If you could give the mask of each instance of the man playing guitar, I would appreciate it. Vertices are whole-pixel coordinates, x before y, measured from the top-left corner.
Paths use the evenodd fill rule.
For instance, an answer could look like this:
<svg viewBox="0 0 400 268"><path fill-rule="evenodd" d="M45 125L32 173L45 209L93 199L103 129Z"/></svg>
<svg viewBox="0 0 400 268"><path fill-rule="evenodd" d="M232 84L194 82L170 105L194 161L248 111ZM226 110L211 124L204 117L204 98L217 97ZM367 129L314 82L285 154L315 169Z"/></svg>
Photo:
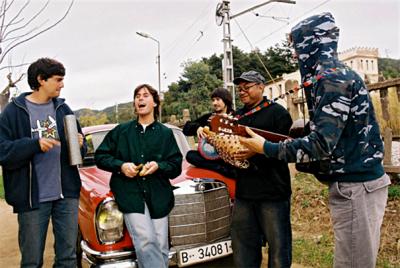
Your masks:
<svg viewBox="0 0 400 268"><path fill-rule="evenodd" d="M287 163L276 159L268 158L264 155L246 151L242 154L249 154L245 157L251 165L246 169L236 169L238 175L237 179L235 199L231 230L233 245L234 260L237 267L260 267L262 258L261 249L264 240L268 243L270 267L290 267L291 263L292 236L290 218L290 202L291 190L290 175ZM263 96L265 81L264 77L256 71L243 72L239 78L234 79L240 99L244 106L235 113L236 117L239 124L284 135L288 135L292 120L287 110L279 104L269 100Z"/></svg>

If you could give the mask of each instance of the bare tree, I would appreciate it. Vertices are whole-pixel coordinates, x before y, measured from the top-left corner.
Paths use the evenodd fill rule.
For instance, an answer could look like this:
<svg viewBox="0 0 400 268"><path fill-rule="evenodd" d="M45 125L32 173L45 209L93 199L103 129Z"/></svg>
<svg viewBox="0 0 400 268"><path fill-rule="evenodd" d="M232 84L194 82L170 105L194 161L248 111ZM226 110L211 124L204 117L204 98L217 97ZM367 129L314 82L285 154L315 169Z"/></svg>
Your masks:
<svg viewBox="0 0 400 268"><path fill-rule="evenodd" d="M39 19L44 17L43 12L49 7L50 0L48 0L42 5L38 11L28 16L24 13L32 8L30 7L31 1L27 0L21 5L17 5L15 0L2 0L0 4L0 71L6 68L15 67L26 65L26 63L24 63L12 66L1 66L6 56L14 49L18 46L33 39L55 27L63 21L69 13L75 0L71 0L66 10L59 19L51 23L47 19L43 22L39 22ZM12 81L12 71L7 76L8 80L8 84L4 90L0 94L0 110L1 112L8 103L10 95L10 88L15 87L15 84L21 80L23 75L14 81Z"/></svg>
<svg viewBox="0 0 400 268"><path fill-rule="evenodd" d="M0 94L0 112L2 112L8 103L10 96L10 89L16 87L16 83L18 83L23 78L24 74L21 74L17 79L13 81L12 78L12 73L9 73L7 76L8 82L7 86L5 88Z"/></svg>

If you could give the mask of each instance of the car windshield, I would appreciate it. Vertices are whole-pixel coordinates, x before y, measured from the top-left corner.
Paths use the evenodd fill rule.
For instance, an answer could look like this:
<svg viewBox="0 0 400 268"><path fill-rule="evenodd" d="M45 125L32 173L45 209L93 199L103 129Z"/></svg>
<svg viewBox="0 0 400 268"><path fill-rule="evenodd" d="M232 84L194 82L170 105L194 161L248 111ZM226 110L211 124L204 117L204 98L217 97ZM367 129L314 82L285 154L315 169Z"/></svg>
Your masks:
<svg viewBox="0 0 400 268"><path fill-rule="evenodd" d="M101 143L108 132L109 131L101 131L103 132L98 132L86 135L87 147L87 155L94 155L95 150L98 148Z"/></svg>

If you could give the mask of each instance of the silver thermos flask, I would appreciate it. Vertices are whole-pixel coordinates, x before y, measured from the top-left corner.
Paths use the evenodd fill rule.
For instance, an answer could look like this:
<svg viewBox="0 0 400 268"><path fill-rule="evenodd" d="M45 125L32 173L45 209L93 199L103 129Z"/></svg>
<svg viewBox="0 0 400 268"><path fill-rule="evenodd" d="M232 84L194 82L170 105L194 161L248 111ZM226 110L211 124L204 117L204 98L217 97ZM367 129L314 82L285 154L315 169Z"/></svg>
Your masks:
<svg viewBox="0 0 400 268"><path fill-rule="evenodd" d="M69 158L70 166L82 164L82 159L80 147L78 137L77 123L75 115L70 114L72 115L66 115L64 118L64 126L65 134L68 148Z"/></svg>

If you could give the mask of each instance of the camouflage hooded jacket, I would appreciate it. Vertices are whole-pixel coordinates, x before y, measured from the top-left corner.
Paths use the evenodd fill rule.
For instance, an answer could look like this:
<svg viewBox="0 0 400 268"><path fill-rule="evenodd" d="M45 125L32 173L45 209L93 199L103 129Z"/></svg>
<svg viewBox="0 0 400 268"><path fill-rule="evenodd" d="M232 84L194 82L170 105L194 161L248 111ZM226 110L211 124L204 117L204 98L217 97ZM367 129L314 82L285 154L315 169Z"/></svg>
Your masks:
<svg viewBox="0 0 400 268"><path fill-rule="evenodd" d="M382 163L383 155L383 146L373 106L367 89L361 78L353 71L337 60L337 46L339 31L335 24L334 19L330 13L325 13L304 19L292 29L291 36L296 53L298 57L302 83L319 75L323 76L305 89L310 118L310 134L305 137L278 143L264 142L264 153L268 156L291 162L301 163L313 161L321 161L327 163L324 167L315 172L318 179L329 181L366 181L376 179L384 174Z"/></svg>

